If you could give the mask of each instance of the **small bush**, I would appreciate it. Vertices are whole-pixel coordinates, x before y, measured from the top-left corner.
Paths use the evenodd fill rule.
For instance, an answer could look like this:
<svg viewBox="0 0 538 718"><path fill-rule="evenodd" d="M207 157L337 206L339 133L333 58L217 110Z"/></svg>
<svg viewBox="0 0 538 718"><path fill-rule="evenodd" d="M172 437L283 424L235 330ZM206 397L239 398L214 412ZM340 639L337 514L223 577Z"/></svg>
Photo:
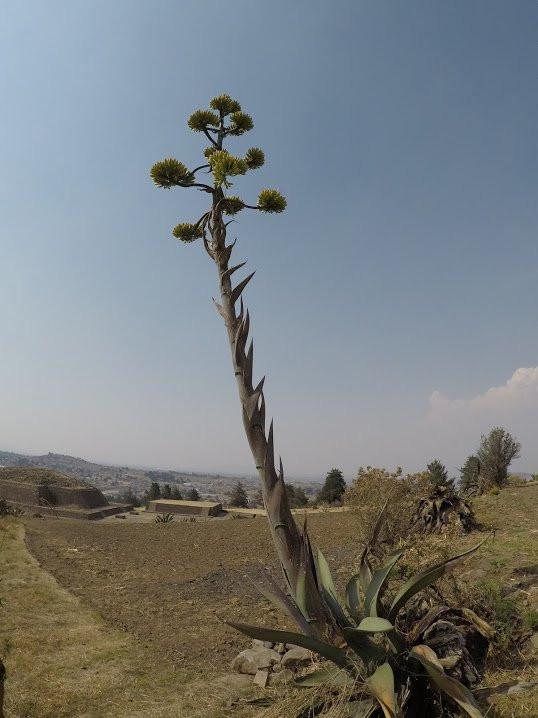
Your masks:
<svg viewBox="0 0 538 718"><path fill-rule="evenodd" d="M155 519L155 523L170 523L174 521L174 516L170 513L165 513L158 515Z"/></svg>
<svg viewBox="0 0 538 718"><path fill-rule="evenodd" d="M538 628L538 610L534 609L528 609L523 611L521 616L522 620L522 627L524 631L536 631Z"/></svg>
<svg viewBox="0 0 538 718"><path fill-rule="evenodd" d="M0 499L0 516L9 516L7 515L16 516L20 516L24 514L24 512L21 508L15 507L11 505L4 499Z"/></svg>
<svg viewBox="0 0 538 718"><path fill-rule="evenodd" d="M478 585L479 600L482 605L484 612L492 626L496 630L495 643L503 650L508 649L517 639L522 621L521 609L516 600L507 596L503 596L501 587L495 580L483 580Z"/></svg>
<svg viewBox="0 0 538 718"><path fill-rule="evenodd" d="M360 533L357 537L357 543L366 543L371 536L375 524L384 503L388 500L386 515L380 539L392 545L407 536L412 519L421 498L428 495L431 489L431 485L428 472L421 472L404 476L400 467L394 472L390 472L383 468L369 467L359 467L357 478L345 492L345 503L358 516Z"/></svg>

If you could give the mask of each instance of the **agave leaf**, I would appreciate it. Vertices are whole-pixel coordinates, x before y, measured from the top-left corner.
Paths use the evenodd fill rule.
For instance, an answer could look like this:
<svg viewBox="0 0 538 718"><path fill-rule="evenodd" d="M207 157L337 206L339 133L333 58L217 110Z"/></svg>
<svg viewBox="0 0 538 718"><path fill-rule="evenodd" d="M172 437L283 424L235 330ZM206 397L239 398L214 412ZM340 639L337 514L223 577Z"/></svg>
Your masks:
<svg viewBox="0 0 538 718"><path fill-rule="evenodd" d="M359 574L356 574L351 577L346 586L345 593L346 596L345 603L349 613L355 620L360 620L360 609L362 604L360 594L360 587Z"/></svg>
<svg viewBox="0 0 538 718"><path fill-rule="evenodd" d="M408 648L405 637L400 633L396 630L387 635L388 644L389 644L391 652L396 656L398 656L405 652Z"/></svg>
<svg viewBox="0 0 538 718"><path fill-rule="evenodd" d="M465 607L461 609L464 616L470 620L479 631L483 635L491 640L495 634L495 630L484 620L480 617L472 610Z"/></svg>
<svg viewBox="0 0 538 718"><path fill-rule="evenodd" d="M357 654L365 665L373 661L379 661L386 658L386 654L382 647L371 640L369 636L364 631L360 631L355 628L343 628L343 635L349 647Z"/></svg>
<svg viewBox="0 0 538 718"><path fill-rule="evenodd" d="M387 619L376 617L366 617L361 621L356 630L366 633L383 633L393 631L395 627Z"/></svg>
<svg viewBox="0 0 538 718"><path fill-rule="evenodd" d="M318 548L317 556L318 560L319 578L320 582L324 589L336 599L337 595L336 591L328 563L321 550Z"/></svg>
<svg viewBox="0 0 538 718"><path fill-rule="evenodd" d="M385 718L397 718L397 707L394 686L394 675L391 666L385 661L365 682L367 689L378 701L383 711Z"/></svg>
<svg viewBox="0 0 538 718"><path fill-rule="evenodd" d="M332 577L328 563L320 549L318 549L318 576L322 594L332 613L336 621L341 628L352 626L340 605Z"/></svg>
<svg viewBox="0 0 538 718"><path fill-rule="evenodd" d="M296 587L295 596L295 600L298 607L301 613L304 617L308 616L306 600L306 576L304 571L300 568L298 573Z"/></svg>
<svg viewBox="0 0 538 718"><path fill-rule="evenodd" d="M372 577L372 571L370 563L368 558L368 554L369 546L367 545L364 549L360 559L359 574L359 580L360 586L364 594L366 593Z"/></svg>
<svg viewBox="0 0 538 718"><path fill-rule="evenodd" d="M385 519L388 502L388 498L385 502L377 519L373 530L371 539L366 545L361 556L359 568L359 583L364 595L367 591L372 578L372 570L368 556L371 548L377 543L380 531Z"/></svg>
<svg viewBox="0 0 538 718"><path fill-rule="evenodd" d="M425 645L419 645L412 648L409 655L419 661L425 668L431 680L435 685L439 689L445 693L453 700L472 718L484 718L473 695L470 690L457 680L446 674L434 651L429 647Z"/></svg>
<svg viewBox="0 0 538 718"><path fill-rule="evenodd" d="M386 515L389 500L387 499L384 504L377 519L372 533L372 537L369 543L369 546L372 547L377 543L380 531L383 525Z"/></svg>
<svg viewBox="0 0 538 718"><path fill-rule="evenodd" d="M307 589L307 573L310 568L315 580L315 570L312 553L307 530L307 519L305 515L303 530L301 535L300 556L300 560L299 567L295 589L295 600L304 617L308 620L309 616L308 612Z"/></svg>
<svg viewBox="0 0 538 718"><path fill-rule="evenodd" d="M296 605L280 588L276 582L269 576L272 587L272 591L259 584L248 576L249 579L261 594L274 605L279 609L285 612L288 616L294 620L300 629L307 635L315 636L317 635Z"/></svg>
<svg viewBox="0 0 538 718"><path fill-rule="evenodd" d="M365 612L367 616L377 616L377 610L379 595L392 569L404 552L404 550L400 549L389 554L379 569L376 570L372 577L366 592L365 601Z"/></svg>
<svg viewBox="0 0 538 718"><path fill-rule="evenodd" d="M474 547L446 561L440 563L428 568L409 579L395 596L389 612L388 618L393 624L399 611L415 594L431 585L456 565L477 551L478 549L491 535L491 533Z"/></svg>
<svg viewBox="0 0 538 718"><path fill-rule="evenodd" d="M307 687L318 686L324 684L328 684L339 687L344 687L355 679L346 671L334 666L330 666L308 674L298 678L293 683L300 687Z"/></svg>
<svg viewBox="0 0 538 718"><path fill-rule="evenodd" d="M342 668L352 668L354 663L347 657L346 652L314 637L292 632L268 629L266 628L228 621L227 624L248 636L255 639L277 643L288 643L302 647L312 651L330 660L334 663Z"/></svg>

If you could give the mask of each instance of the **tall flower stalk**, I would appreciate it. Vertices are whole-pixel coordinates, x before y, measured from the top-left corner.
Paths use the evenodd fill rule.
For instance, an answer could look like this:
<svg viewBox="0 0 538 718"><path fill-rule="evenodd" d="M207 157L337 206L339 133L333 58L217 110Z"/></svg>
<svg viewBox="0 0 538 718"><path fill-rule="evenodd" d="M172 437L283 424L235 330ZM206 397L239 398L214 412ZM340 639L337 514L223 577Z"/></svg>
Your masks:
<svg viewBox="0 0 538 718"><path fill-rule="evenodd" d="M241 110L240 103L225 94L211 100L210 109L194 111L187 122L190 129L205 136L209 144L204 150L206 162L191 170L175 158L168 158L151 167L150 175L156 185L167 189L172 187L195 188L209 195L211 206L197 221L180 223L173 230L173 236L185 243L201 240L208 255L217 266L220 300L214 302L225 324L242 412L244 428L260 480L272 538L280 561L289 595L295 596L300 576L306 575L309 619L319 634L332 635L332 622L316 586L313 566L305 565L310 553L305 547L308 537L299 531L291 512L285 488L282 461L276 467L275 460L272 420L266 432L266 406L263 388L264 378L255 384L253 378L253 341L249 340L250 316L244 305L242 295L254 272L234 285L231 277L247 262L231 265L231 257L236 242L227 243L227 228L231 217L246 209L269 213L282 213L286 207L286 198L276 189L261 189L256 205L248 204L240 197L229 193L233 178L262 167L265 159L263 151L256 147L249 148L244 157L234 156L223 146L229 138L241 136L253 128L252 118ZM211 176L211 184L199 179L201 173Z"/></svg>

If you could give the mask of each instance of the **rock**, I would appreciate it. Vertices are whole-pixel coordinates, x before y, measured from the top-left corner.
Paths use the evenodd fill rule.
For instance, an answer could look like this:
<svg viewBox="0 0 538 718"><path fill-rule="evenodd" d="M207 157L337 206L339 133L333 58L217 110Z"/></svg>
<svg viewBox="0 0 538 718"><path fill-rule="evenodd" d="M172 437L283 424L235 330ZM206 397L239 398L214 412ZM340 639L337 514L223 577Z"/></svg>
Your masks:
<svg viewBox="0 0 538 718"><path fill-rule="evenodd" d="M271 649L273 648L275 644L271 642L267 641L262 641L258 639L254 639L253 638L252 643L253 648L260 647Z"/></svg>
<svg viewBox="0 0 538 718"><path fill-rule="evenodd" d="M538 652L538 632L536 632L530 637L529 642L534 650Z"/></svg>
<svg viewBox="0 0 538 718"><path fill-rule="evenodd" d="M211 681L210 685L224 688L228 692L232 693L241 692L252 687L252 679L250 675L246 674L231 673L219 676ZM203 687L206 691L208 686L206 682Z"/></svg>
<svg viewBox="0 0 538 718"><path fill-rule="evenodd" d="M277 643L279 644L275 644L274 649L275 650L280 654L284 654L286 651L287 650L286 645L285 643Z"/></svg>
<svg viewBox="0 0 538 718"><path fill-rule="evenodd" d="M289 669L283 669L276 673L272 673L269 678L269 686L282 685L290 683L294 678L293 672Z"/></svg>
<svg viewBox="0 0 538 718"><path fill-rule="evenodd" d="M309 665L312 661L312 653L308 650L301 647L295 647L285 653L281 660L282 667L287 669L296 670L297 668Z"/></svg>
<svg viewBox="0 0 538 718"><path fill-rule="evenodd" d="M268 682L269 678L269 671L266 669L257 671L254 678L253 683L261 687L261 688L265 688Z"/></svg>
<svg viewBox="0 0 538 718"><path fill-rule="evenodd" d="M274 664L280 662L281 656L273 650L261 647L257 647L250 649L246 649L240 652L232 661L231 667L234 672L252 675L256 674L259 669L269 668Z"/></svg>
<svg viewBox="0 0 538 718"><path fill-rule="evenodd" d="M526 692L532 690L537 684L537 682L520 682L515 685L510 687L507 691L507 695L512 695L517 693Z"/></svg>

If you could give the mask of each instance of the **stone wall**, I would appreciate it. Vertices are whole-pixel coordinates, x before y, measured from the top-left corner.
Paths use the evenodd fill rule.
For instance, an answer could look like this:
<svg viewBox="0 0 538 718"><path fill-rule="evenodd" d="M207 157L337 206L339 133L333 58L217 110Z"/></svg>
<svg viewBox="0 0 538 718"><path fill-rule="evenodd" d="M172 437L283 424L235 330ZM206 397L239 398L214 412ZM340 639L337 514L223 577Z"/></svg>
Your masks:
<svg viewBox="0 0 538 718"><path fill-rule="evenodd" d="M155 500L149 502L147 511L159 513L175 513L185 515L209 517L207 516L218 516L222 509L222 505L217 503L201 502L186 502L166 500L161 501Z"/></svg>
<svg viewBox="0 0 538 718"><path fill-rule="evenodd" d="M41 487L37 485L23 483L5 480L0 480L0 498L13 503L27 505L39 505L39 491Z"/></svg>
<svg viewBox="0 0 538 718"><path fill-rule="evenodd" d="M39 485L40 495L40 505L63 506L73 506L90 509L102 507L108 505L108 501L98 489L91 487L65 487L50 485Z"/></svg>

